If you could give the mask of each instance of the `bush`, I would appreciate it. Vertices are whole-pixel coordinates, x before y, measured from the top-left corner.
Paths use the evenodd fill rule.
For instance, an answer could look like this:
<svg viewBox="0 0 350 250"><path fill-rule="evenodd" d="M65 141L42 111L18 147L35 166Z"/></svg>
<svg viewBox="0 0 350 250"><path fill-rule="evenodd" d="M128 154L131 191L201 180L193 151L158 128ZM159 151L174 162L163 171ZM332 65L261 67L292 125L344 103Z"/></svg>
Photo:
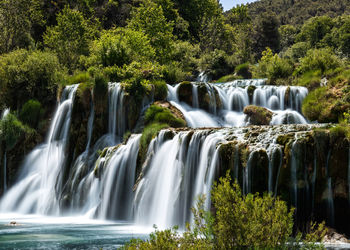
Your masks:
<svg viewBox="0 0 350 250"><path fill-rule="evenodd" d="M252 73L250 71L250 64L248 63L243 63L245 64L241 64L237 66L236 65L235 71L237 75L241 76L246 79L250 79L252 77Z"/></svg>
<svg viewBox="0 0 350 250"><path fill-rule="evenodd" d="M341 66L341 62L339 58L328 48L324 48L320 49L312 49L308 51L306 56L300 60L300 64L297 68L295 72L295 74L299 75L308 71L316 70L320 70L322 74L323 73L331 69L335 69L340 66Z"/></svg>
<svg viewBox="0 0 350 250"><path fill-rule="evenodd" d="M61 74L64 74L56 56L49 52L18 50L0 56L0 102L13 110L18 110L24 103L30 99L38 99L45 106L55 102L56 100L56 92Z"/></svg>
<svg viewBox="0 0 350 250"><path fill-rule="evenodd" d="M180 63L176 62L172 62L172 63L165 65L164 66L162 71L163 77L164 80L169 84L175 84L188 79L192 77L192 75L187 73L183 71Z"/></svg>
<svg viewBox="0 0 350 250"><path fill-rule="evenodd" d="M23 106L21 110L19 115L19 119L24 123L35 129L38 127L39 122L41 119L44 113L44 110L40 102L36 100L28 100Z"/></svg>
<svg viewBox="0 0 350 250"><path fill-rule="evenodd" d="M124 28L119 28L115 29L112 29L104 32L99 39L95 40L90 48L90 52L91 56L87 60L87 65L99 65L103 67L116 66L121 67L129 64L133 61L141 62L154 59L155 54L155 50L151 47L150 42L148 38L143 32L139 31L135 31L130 29Z"/></svg>
<svg viewBox="0 0 350 250"><path fill-rule="evenodd" d="M6 151L10 150L18 143L20 138L26 133L31 133L34 131L24 125L12 114L8 114L6 117L1 120L0 121L0 142L4 143Z"/></svg>
<svg viewBox="0 0 350 250"><path fill-rule="evenodd" d="M184 127L186 124L184 120L179 118L177 118L172 114L170 110L163 107L161 107L157 105L151 105L147 110L145 116L145 124L149 124L153 122L159 123L162 124L166 124L171 127L177 128L180 127Z"/></svg>
<svg viewBox="0 0 350 250"><path fill-rule="evenodd" d="M162 101L166 99L167 97L168 89L165 81L161 80L153 80L155 81L151 81L151 83L154 87L154 100L157 101Z"/></svg>
<svg viewBox="0 0 350 250"><path fill-rule="evenodd" d="M235 62L229 57L227 55L224 51L215 49L217 50L215 50L209 53L203 55L200 60L200 66L201 70L206 72L210 78L214 80L218 79L223 76L229 74L233 72L235 67Z"/></svg>
<svg viewBox="0 0 350 250"><path fill-rule="evenodd" d="M182 235L177 232L177 228L170 229L162 231L157 230L150 235L150 240L145 241L135 240L125 246L125 249L298 249L323 248L322 244L316 245L322 238L325 234L324 223L318 225L312 222L310 233L306 234L303 241L300 233L294 240L291 238L293 227L293 215L294 209L288 209L286 202L274 197L270 194L265 194L262 196L250 194L246 196L242 195L241 189L237 183L231 184L231 179L228 173L225 178L220 178L219 183L215 184L212 191L212 203L214 207L215 215L214 217L208 212L204 210L205 197L200 196L196 207L192 209L194 217L194 224L192 229L188 224L186 231Z"/></svg>
<svg viewBox="0 0 350 250"><path fill-rule="evenodd" d="M285 245L292 233L293 225L293 215L294 209L289 210L285 202L275 198L270 194L264 194L262 198L257 194L254 195L250 194L243 196L237 183L230 185L231 178L227 173L226 178L220 178L219 183L215 184L212 191L212 201L216 211L214 229L214 233L218 248L223 249L231 249L243 247L262 248L273 248Z"/></svg>
<svg viewBox="0 0 350 250"><path fill-rule="evenodd" d="M305 117L312 121L325 122L336 122L337 120L337 115L333 114L332 115L331 109L333 102L334 102L333 97L328 94L327 87L320 87L309 93L307 97L304 99L302 107L302 112Z"/></svg>
<svg viewBox="0 0 350 250"><path fill-rule="evenodd" d="M298 62L300 58L301 58L305 57L307 52L310 48L310 45L306 42L299 42L294 44L289 48L287 50L284 54L283 56L292 60L295 62Z"/></svg>
<svg viewBox="0 0 350 250"><path fill-rule="evenodd" d="M268 48L262 53L263 55L257 67L255 68L254 77L259 78L263 77L264 78L268 78L271 84L272 83L276 83L277 80L287 78L292 75L293 71L293 68L289 60L281 58L276 54L273 54L272 50Z"/></svg>

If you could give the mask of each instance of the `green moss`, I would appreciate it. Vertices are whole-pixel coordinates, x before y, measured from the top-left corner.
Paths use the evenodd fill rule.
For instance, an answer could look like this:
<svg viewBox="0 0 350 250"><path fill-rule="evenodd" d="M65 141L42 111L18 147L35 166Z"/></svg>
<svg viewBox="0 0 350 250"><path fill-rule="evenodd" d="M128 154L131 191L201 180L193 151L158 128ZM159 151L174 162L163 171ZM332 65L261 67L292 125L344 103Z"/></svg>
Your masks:
<svg viewBox="0 0 350 250"><path fill-rule="evenodd" d="M336 138L350 138L350 129L349 125L343 124L339 124L331 128L330 129L330 137L334 140L336 140Z"/></svg>
<svg viewBox="0 0 350 250"><path fill-rule="evenodd" d="M243 63L245 64L241 64L237 66L236 66L235 70L236 74L243 77L243 78L248 79L252 78L252 74L250 70L250 64L248 63Z"/></svg>
<svg viewBox="0 0 350 250"><path fill-rule="evenodd" d="M314 71L309 71L305 73L298 78L296 83L297 85L306 87L310 90L312 90L320 86L321 76L321 71L319 70L312 70Z"/></svg>
<svg viewBox="0 0 350 250"><path fill-rule="evenodd" d="M151 105L147 110L145 116L145 123L146 125L151 123L154 122L162 124L166 124L171 127L177 128L179 127L183 127L187 124L186 123L183 119L175 117L171 112L169 109L156 105Z"/></svg>
<svg viewBox="0 0 350 250"><path fill-rule="evenodd" d="M243 111L249 118L250 123L253 125L269 125L271 121L272 117L272 112L265 108L252 105L248 105L250 106L246 106Z"/></svg>
<svg viewBox="0 0 350 250"><path fill-rule="evenodd" d="M170 127L166 124L158 123L155 122L155 123L150 124L144 128L140 141L139 158L138 162L141 163L140 165L143 163L146 157L148 146L152 139L156 137L160 130Z"/></svg>
<svg viewBox="0 0 350 250"><path fill-rule="evenodd" d="M278 136L276 141L277 141L278 144L282 145L286 145L289 141L294 139L294 134L292 133L288 133L290 134L286 134L280 135Z"/></svg>
<svg viewBox="0 0 350 250"><path fill-rule="evenodd" d="M231 75L226 75L222 77L217 80L216 81L216 82L221 83L229 82L239 79L244 79L242 78L244 77L233 74L229 74Z"/></svg>

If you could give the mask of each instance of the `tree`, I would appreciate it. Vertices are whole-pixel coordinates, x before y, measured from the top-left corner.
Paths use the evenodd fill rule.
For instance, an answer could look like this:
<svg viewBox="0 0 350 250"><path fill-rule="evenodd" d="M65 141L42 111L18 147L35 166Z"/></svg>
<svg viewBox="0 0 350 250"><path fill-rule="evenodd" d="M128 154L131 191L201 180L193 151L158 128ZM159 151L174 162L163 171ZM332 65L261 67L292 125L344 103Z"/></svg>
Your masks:
<svg viewBox="0 0 350 250"><path fill-rule="evenodd" d="M326 16L322 16L318 17L315 17L311 18L307 21L305 23L302 27L300 32L297 37L297 41L308 41L311 47L317 47L321 41L331 30L334 24L332 19L330 17Z"/></svg>
<svg viewBox="0 0 350 250"><path fill-rule="evenodd" d="M200 32L202 28L203 22L205 19L209 20L218 14L222 13L222 8L217 0L175 0L175 6L179 11L180 16L189 23L188 31L189 30L192 40L199 41L200 37Z"/></svg>
<svg viewBox="0 0 350 250"><path fill-rule="evenodd" d="M50 48L56 52L61 63L65 65L72 71L78 67L78 63L80 55L87 55L89 50L89 43L97 34L97 29L96 24L91 21L84 18L81 12L73 10L66 6L57 16L57 26L49 27L44 35L44 42L46 46Z"/></svg>
<svg viewBox="0 0 350 250"><path fill-rule="evenodd" d="M33 30L32 29L34 24L43 24L43 17L40 8L40 0L0 0L0 53L6 53L11 51L17 48L25 48L29 46L33 43L32 34Z"/></svg>
<svg viewBox="0 0 350 250"><path fill-rule="evenodd" d="M279 52L280 44L280 35L278 30L279 24L276 15L269 13L263 13L257 20L254 28L253 49L255 53L256 57L260 57L261 53L268 47L274 52Z"/></svg>
<svg viewBox="0 0 350 250"><path fill-rule="evenodd" d="M155 49L150 45L150 41L146 35L140 31L132 30L128 28L117 28L102 32L101 37L94 41L91 46L90 51L90 56L87 60L88 62L88 66L92 65L96 65L104 67L112 66L116 66L121 67L129 64L133 61L143 62L152 60L155 56Z"/></svg>
<svg viewBox="0 0 350 250"><path fill-rule="evenodd" d="M31 52L21 49L0 56L0 103L2 103L14 110L19 110L26 101L30 99L35 99L40 100L42 104L46 105L55 103L56 99L55 96L62 67L59 63L58 59L55 54L49 52L33 51Z"/></svg>
<svg viewBox="0 0 350 250"><path fill-rule="evenodd" d="M157 58L159 62L164 63L169 60L169 55L172 49L173 43L174 38L172 33L174 24L173 22L168 22L164 15L162 7L156 4L150 0L145 0L140 6L132 11L131 18L128 24L128 27L133 30L142 32L147 35L153 48L155 49Z"/></svg>

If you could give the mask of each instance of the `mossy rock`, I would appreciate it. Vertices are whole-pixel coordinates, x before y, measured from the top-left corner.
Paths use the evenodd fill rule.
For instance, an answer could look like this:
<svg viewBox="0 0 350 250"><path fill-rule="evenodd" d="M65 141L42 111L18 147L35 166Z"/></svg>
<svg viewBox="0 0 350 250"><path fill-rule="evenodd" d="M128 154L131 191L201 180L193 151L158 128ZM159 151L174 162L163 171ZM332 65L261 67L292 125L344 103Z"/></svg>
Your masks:
<svg viewBox="0 0 350 250"><path fill-rule="evenodd" d="M215 114L218 109L222 108L222 103L218 92L214 86L201 83L197 85L198 93L198 97L199 107L202 109ZM209 91L208 88L213 88Z"/></svg>
<svg viewBox="0 0 350 250"><path fill-rule="evenodd" d="M276 142L279 144L284 146L285 145L291 140L293 140L295 136L294 133L289 133L287 134L283 134L278 136Z"/></svg>
<svg viewBox="0 0 350 250"><path fill-rule="evenodd" d="M249 87L248 85L247 91L249 99L249 102L252 103L254 95L255 89L256 91L256 86L252 85L250 85Z"/></svg>
<svg viewBox="0 0 350 250"><path fill-rule="evenodd" d="M192 94L193 87L192 83L187 81L185 81L180 83L177 89L177 93L179 100L179 101L184 102L189 105L192 106L193 100L193 92Z"/></svg>
<svg viewBox="0 0 350 250"><path fill-rule="evenodd" d="M183 116L182 112L168 102L163 102L157 101L159 102L156 102L147 109L145 116L145 125L149 124L153 122L162 123L168 124L170 127L177 128L183 127L187 126L184 115Z"/></svg>
<svg viewBox="0 0 350 250"><path fill-rule="evenodd" d="M273 113L267 109L265 108L252 105L248 105L250 106L246 106L243 111L247 116L251 125L269 125L272 119Z"/></svg>

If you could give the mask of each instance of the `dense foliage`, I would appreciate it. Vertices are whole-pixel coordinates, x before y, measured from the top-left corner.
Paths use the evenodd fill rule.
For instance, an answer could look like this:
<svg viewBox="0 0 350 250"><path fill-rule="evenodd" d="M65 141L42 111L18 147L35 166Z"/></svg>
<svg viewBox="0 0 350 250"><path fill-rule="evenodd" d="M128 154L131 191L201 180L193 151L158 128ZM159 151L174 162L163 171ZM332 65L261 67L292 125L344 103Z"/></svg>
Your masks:
<svg viewBox="0 0 350 250"><path fill-rule="evenodd" d="M312 249L318 248L322 249L323 245L316 245L315 242L319 240L325 235L326 231L323 224L317 225L312 223L310 232L302 238L301 233L292 238L293 224L293 215L294 209L288 209L285 202L268 194L261 196L258 194L243 195L239 186L236 181L233 185L229 173L225 177L220 178L219 182L215 184L212 190L212 202L215 212L214 216L209 212L204 210L205 197L201 196L199 197L196 208L192 209L194 217L193 226L187 225L187 230L182 234L178 233L177 228L161 231L156 228L155 232L150 235L150 239L146 241L138 240L133 240L124 248L129 249L240 249L244 248L261 249Z"/></svg>

